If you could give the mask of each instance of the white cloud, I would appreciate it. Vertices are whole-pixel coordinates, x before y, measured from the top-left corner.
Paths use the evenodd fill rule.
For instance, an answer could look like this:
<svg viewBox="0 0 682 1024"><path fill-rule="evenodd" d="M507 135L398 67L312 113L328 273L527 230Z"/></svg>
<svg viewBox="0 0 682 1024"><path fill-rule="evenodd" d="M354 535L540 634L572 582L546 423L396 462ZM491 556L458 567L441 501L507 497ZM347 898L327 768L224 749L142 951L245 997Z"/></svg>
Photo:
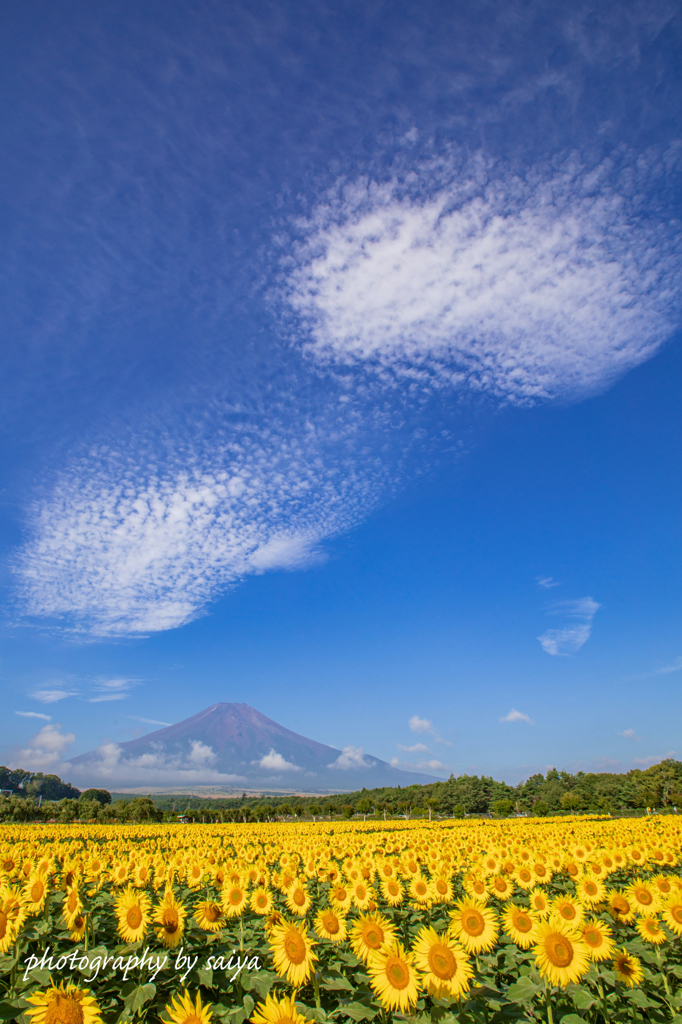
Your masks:
<svg viewBox="0 0 682 1024"><path fill-rule="evenodd" d="M95 448L70 463L30 510L29 539L13 563L27 615L60 619L62 627L101 636L147 633L179 627L202 614L207 603L247 575L266 571L303 569L323 561L320 541L354 525L377 500L385 470L370 453L363 436L361 453L354 453L354 437L365 427L360 411L335 403L318 421L302 421L300 408L288 428L278 423L276 406L258 429L249 424L214 429L209 441L177 441L178 454L156 462L143 451L152 441L136 439L127 453Z"/></svg>
<svg viewBox="0 0 682 1024"><path fill-rule="evenodd" d="M552 577L538 577L536 581L539 587L543 589L550 589L560 585L559 581L555 581Z"/></svg>
<svg viewBox="0 0 682 1024"><path fill-rule="evenodd" d="M526 714L521 712L514 708L512 708L507 715L500 717L500 722L508 722L508 723L524 721L528 724L535 724L533 720Z"/></svg>
<svg viewBox="0 0 682 1024"><path fill-rule="evenodd" d="M160 746L141 755L125 756L124 749L114 742L106 742L94 751L92 759L85 763L73 764L67 761L60 766L59 774L68 776L81 788L98 784L106 784L107 788L128 786L138 789L147 787L196 786L213 785L228 788L245 784L246 780L244 776L223 773L210 766L212 752L211 748L203 744L194 745L188 754L164 751Z"/></svg>
<svg viewBox="0 0 682 1024"><path fill-rule="evenodd" d="M351 745L343 747L342 752L336 760L327 767L334 768L344 770L373 767L374 762L365 758L364 750L361 746L357 748Z"/></svg>
<svg viewBox="0 0 682 1024"><path fill-rule="evenodd" d="M207 765L214 764L216 759L216 754L211 747L198 740L193 740L191 743L191 752L188 757L188 761L194 764L201 765Z"/></svg>
<svg viewBox="0 0 682 1024"><path fill-rule="evenodd" d="M111 693L107 694L102 694L95 697L87 698L87 702L93 703L115 701L125 699L130 695L127 693Z"/></svg>
<svg viewBox="0 0 682 1024"><path fill-rule="evenodd" d="M15 714L22 717L30 718L39 719L47 721L51 721L51 716L45 714L34 712L19 711L15 711Z"/></svg>
<svg viewBox="0 0 682 1024"><path fill-rule="evenodd" d="M634 729L630 728L623 731L618 734L627 739L639 740L641 737L637 736Z"/></svg>
<svg viewBox="0 0 682 1024"><path fill-rule="evenodd" d="M65 750L75 742L75 733L61 733L61 725L55 724L47 724L29 741L29 747L20 751L21 766L27 770L39 771L51 768L62 762Z"/></svg>
<svg viewBox="0 0 682 1024"><path fill-rule="evenodd" d="M577 652L590 637L593 619L597 611L601 606L589 596L575 601L561 602L554 606L551 613L564 616L572 620L574 624L557 629L550 629L537 638L545 651L552 656L569 656Z"/></svg>
<svg viewBox="0 0 682 1024"><path fill-rule="evenodd" d="M306 348L319 360L365 365L382 375L387 371L484 391L514 403L583 395L603 388L624 372L649 358L675 330L674 299L678 268L670 256L670 227L638 213L635 179L647 173L646 159L628 168L611 159L596 168L585 168L573 155L560 170L531 169L522 179L500 166L477 161L461 171L445 163L415 169L402 180L341 182L301 228L304 235L288 278L285 299L300 318L307 334Z"/></svg>
<svg viewBox="0 0 682 1024"><path fill-rule="evenodd" d="M77 691L72 690L54 689L43 689L34 692L29 696L44 703L53 703L77 695Z"/></svg>
<svg viewBox="0 0 682 1024"><path fill-rule="evenodd" d="M276 771L299 772L301 769L293 763L286 760L282 755L277 752L273 749L258 762L261 767L269 770Z"/></svg>
<svg viewBox="0 0 682 1024"><path fill-rule="evenodd" d="M417 752L428 752L428 748L425 744L418 743L411 746L405 746L399 743L395 745L397 746L399 750L410 753Z"/></svg>
<svg viewBox="0 0 682 1024"><path fill-rule="evenodd" d="M416 771L424 773L435 772L438 776L451 771L451 766L443 763L434 758L426 759L421 760L415 763L403 761L395 755L390 761L392 767L408 771Z"/></svg>
<svg viewBox="0 0 682 1024"><path fill-rule="evenodd" d="M408 724L411 731L418 733L432 733L433 729L432 722L428 720L420 718L419 716L415 714L409 720Z"/></svg>

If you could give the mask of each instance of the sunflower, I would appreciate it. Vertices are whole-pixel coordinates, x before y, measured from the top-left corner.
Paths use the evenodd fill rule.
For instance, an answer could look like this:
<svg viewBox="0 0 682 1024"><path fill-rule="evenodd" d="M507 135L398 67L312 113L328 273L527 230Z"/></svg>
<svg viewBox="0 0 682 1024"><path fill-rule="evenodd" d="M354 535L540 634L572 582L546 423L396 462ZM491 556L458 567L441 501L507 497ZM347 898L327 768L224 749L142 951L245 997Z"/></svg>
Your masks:
<svg viewBox="0 0 682 1024"><path fill-rule="evenodd" d="M189 888L196 888L200 887L206 870L197 860L193 860L187 867L185 873L185 882Z"/></svg>
<svg viewBox="0 0 682 1024"><path fill-rule="evenodd" d="M450 903L453 898L453 891L451 879L446 875L438 874L432 881L432 898L434 903Z"/></svg>
<svg viewBox="0 0 682 1024"><path fill-rule="evenodd" d="M515 904L509 904L503 913L502 918L503 926L516 945L523 949L528 949L536 940L536 931L538 920L533 912Z"/></svg>
<svg viewBox="0 0 682 1024"><path fill-rule="evenodd" d="M634 920L635 914L635 909L631 900L625 893L617 890L609 890L608 897L607 908L613 920L619 923L630 923Z"/></svg>
<svg viewBox="0 0 682 1024"><path fill-rule="evenodd" d="M306 1018L297 1011L293 998L286 996L279 998L268 993L264 1004L260 1004L249 1020L255 1024L306 1024Z"/></svg>
<svg viewBox="0 0 682 1024"><path fill-rule="evenodd" d="M666 899L673 893L674 889L671 878L666 875L660 874L649 880L657 889L661 898Z"/></svg>
<svg viewBox="0 0 682 1024"><path fill-rule="evenodd" d="M67 928L70 928L75 917L79 915L83 908L83 906L77 886L75 886L67 889L62 907L62 915Z"/></svg>
<svg viewBox="0 0 682 1024"><path fill-rule="evenodd" d="M576 927L581 923L584 918L585 914L583 905L579 899L569 894L556 896L551 902L550 907L550 916L562 922L570 927Z"/></svg>
<svg viewBox="0 0 682 1024"><path fill-rule="evenodd" d="M478 902L471 899L464 898L455 904L455 910L450 911L451 923L450 928L461 942L469 953L477 953L490 950L495 944L498 934L498 926L496 916L493 910Z"/></svg>
<svg viewBox="0 0 682 1024"><path fill-rule="evenodd" d="M572 982L576 982L589 971L590 961L587 947L580 934L558 919L538 922L536 943L534 953L538 970L553 985L565 986Z"/></svg>
<svg viewBox="0 0 682 1024"><path fill-rule="evenodd" d="M15 933L21 930L27 916L27 908L23 898L23 894L8 885L0 887L0 911L6 924L6 929L8 927ZM0 942L2 942L2 937L0 937Z"/></svg>
<svg viewBox="0 0 682 1024"><path fill-rule="evenodd" d="M430 881L420 873L411 878L408 887L409 894L417 908L421 909L430 907L433 902Z"/></svg>
<svg viewBox="0 0 682 1024"><path fill-rule="evenodd" d="M355 906L360 910L367 910L375 895L373 890L362 877L351 886L352 900Z"/></svg>
<svg viewBox="0 0 682 1024"><path fill-rule="evenodd" d="M489 885L490 885L491 894L501 900L506 901L512 896L514 889L513 883L507 875L499 874L490 879Z"/></svg>
<svg viewBox="0 0 682 1024"><path fill-rule="evenodd" d="M313 944L307 934L307 926L285 921L272 928L269 937L269 942L273 952L273 958L275 969L280 976L286 976L287 980L292 987L299 988L307 982L313 969L313 965L318 959L313 950Z"/></svg>
<svg viewBox="0 0 682 1024"><path fill-rule="evenodd" d="M207 900L197 904L194 915L194 920L202 930L212 932L220 931L224 927L225 921L225 915L222 907L218 902Z"/></svg>
<svg viewBox="0 0 682 1024"><path fill-rule="evenodd" d="M70 935L71 940L78 943L83 940L87 927L87 917L79 913L80 914L75 915L69 927Z"/></svg>
<svg viewBox="0 0 682 1024"><path fill-rule="evenodd" d="M212 1018L211 1003L202 1005L200 993L197 993L195 1003L186 989L182 995L178 994L172 998L171 1003L165 1005L165 1010L173 1024L209 1024Z"/></svg>
<svg viewBox="0 0 682 1024"><path fill-rule="evenodd" d="M90 990L80 988L75 984L57 986L53 985L45 991L28 997L27 1001L33 1005L25 1012L33 1024L102 1024L101 1011L94 997L90 995Z"/></svg>
<svg viewBox="0 0 682 1024"><path fill-rule="evenodd" d="M122 862L115 865L110 874L111 881L116 885L121 885L125 884L128 878L129 870L128 864Z"/></svg>
<svg viewBox="0 0 682 1024"><path fill-rule="evenodd" d="M143 888L151 881L152 871L150 866L146 861L136 866L133 873L134 885L139 888Z"/></svg>
<svg viewBox="0 0 682 1024"><path fill-rule="evenodd" d="M248 900L246 888L240 883L228 882L223 888L221 892L221 900L224 911L227 918L233 918L241 916L246 908Z"/></svg>
<svg viewBox="0 0 682 1024"><path fill-rule="evenodd" d="M6 953L14 941L17 931L12 922L5 900L0 903L0 953Z"/></svg>
<svg viewBox="0 0 682 1024"><path fill-rule="evenodd" d="M353 923L351 930L351 946L357 957L365 962L374 954L378 952L384 944L393 942L395 935L395 926L385 917L377 912L369 914L361 914Z"/></svg>
<svg viewBox="0 0 682 1024"><path fill-rule="evenodd" d="M48 884L44 875L36 871L32 871L27 880L23 890L26 907L29 913L36 914L42 910L48 891Z"/></svg>
<svg viewBox="0 0 682 1024"><path fill-rule="evenodd" d="M541 888L533 888L528 894L531 909L541 918L545 918L549 915L551 907L550 901L546 893Z"/></svg>
<svg viewBox="0 0 682 1024"><path fill-rule="evenodd" d="M639 959L629 953L624 948L617 951L613 958L613 968L619 981L627 987L632 988L640 984L643 978L643 971Z"/></svg>
<svg viewBox="0 0 682 1024"><path fill-rule="evenodd" d="M678 936L682 936L682 898L678 895L672 895L666 902L663 909L663 919L668 927Z"/></svg>
<svg viewBox="0 0 682 1024"><path fill-rule="evenodd" d="M641 916L637 919L636 924L637 931L643 940L655 945L659 945L666 941L667 936L662 928L658 917L653 915Z"/></svg>
<svg viewBox="0 0 682 1024"><path fill-rule="evenodd" d="M259 915L264 916L269 915L272 911L274 905L272 895L266 886L260 886L252 892L249 902L250 907L253 912Z"/></svg>
<svg viewBox="0 0 682 1024"><path fill-rule="evenodd" d="M346 918L331 908L326 908L319 911L315 918L315 928L319 935L323 938L334 943L341 942L345 940L347 933Z"/></svg>
<svg viewBox="0 0 682 1024"><path fill-rule="evenodd" d="M527 865L523 865L518 868L514 874L514 880L519 888L529 890L535 883L534 871Z"/></svg>
<svg viewBox="0 0 682 1024"><path fill-rule="evenodd" d="M576 892L579 899L584 903L594 906L604 901L606 894L606 889L604 883L599 878L592 874L584 874L576 883Z"/></svg>
<svg viewBox="0 0 682 1024"><path fill-rule="evenodd" d="M485 903L489 896L489 891L486 879L480 876L470 874L463 879L463 886L468 896L478 901Z"/></svg>
<svg viewBox="0 0 682 1024"><path fill-rule="evenodd" d="M641 914L649 915L657 913L661 906L661 900L657 888L649 882L638 878L633 881L626 889L627 895L636 911Z"/></svg>
<svg viewBox="0 0 682 1024"><path fill-rule="evenodd" d="M373 953L368 963L368 970L371 986L382 1005L390 1010L397 1009L404 1013L410 1010L417 1002L419 989L413 954L406 952L399 942L392 942L382 946L381 950Z"/></svg>
<svg viewBox="0 0 682 1024"><path fill-rule="evenodd" d="M423 927L417 935L413 950L416 968L422 973L422 982L428 993L435 998L455 998L468 991L473 971L464 948L447 933L439 934L431 927Z"/></svg>
<svg viewBox="0 0 682 1024"><path fill-rule="evenodd" d="M331 887L329 895L329 902L336 909L343 912L347 912L350 908L352 900L352 894L349 887L345 883L338 882Z"/></svg>
<svg viewBox="0 0 682 1024"><path fill-rule="evenodd" d="M154 928L159 939L166 948L174 948L180 943L184 930L184 923L187 913L183 904L175 898L172 888L167 886L162 899L156 908L156 913L153 919Z"/></svg>
<svg viewBox="0 0 682 1024"><path fill-rule="evenodd" d="M126 943L134 943L144 938L150 921L151 901L148 895L138 892L133 886L128 886L126 890L118 895L115 902L115 911L118 923L118 932Z"/></svg>
<svg viewBox="0 0 682 1024"><path fill-rule="evenodd" d="M301 916L305 916L311 904L311 899L305 884L297 880L287 891L286 896L286 905L290 912Z"/></svg>
<svg viewBox="0 0 682 1024"><path fill-rule="evenodd" d="M579 926L579 930L588 952L590 959L594 961L599 961L611 958L614 950L614 945L611 933L608 927L603 921L593 917Z"/></svg>
<svg viewBox="0 0 682 1024"><path fill-rule="evenodd" d="M404 888L401 882L396 878L391 878L385 879L381 878L380 884L383 897L389 905L395 907L401 905L404 899Z"/></svg>

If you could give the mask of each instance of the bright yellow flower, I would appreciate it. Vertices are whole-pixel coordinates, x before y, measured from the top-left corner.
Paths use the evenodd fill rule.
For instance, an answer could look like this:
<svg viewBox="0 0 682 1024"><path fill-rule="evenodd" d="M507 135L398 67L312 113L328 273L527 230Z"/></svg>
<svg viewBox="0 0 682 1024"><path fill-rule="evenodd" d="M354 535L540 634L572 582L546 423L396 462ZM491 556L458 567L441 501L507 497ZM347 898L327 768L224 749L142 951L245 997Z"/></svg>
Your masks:
<svg viewBox="0 0 682 1024"><path fill-rule="evenodd" d="M418 932L413 949L415 965L422 975L422 982L428 993L436 998L456 998L468 991L473 972L467 955L463 947L447 933L439 934L431 927L424 927Z"/></svg>
<svg viewBox="0 0 682 1024"><path fill-rule="evenodd" d="M390 1010L397 1010L406 1014L417 1002L419 990L418 976L414 966L414 956L410 953L406 952L399 942L383 945L380 951L373 953L367 965L371 986L383 1006Z"/></svg>
<svg viewBox="0 0 682 1024"><path fill-rule="evenodd" d="M102 1024L100 1008L88 989L82 989L73 984L61 984L29 997L27 1001L32 1004L31 1008L25 1011L33 1024Z"/></svg>
<svg viewBox="0 0 682 1024"><path fill-rule="evenodd" d="M182 995L178 994L172 998L171 1003L165 1005L165 1011L168 1015L172 1024L209 1024L212 1018L211 1003L202 1005L200 993L197 993L195 1003L186 989Z"/></svg>
<svg viewBox="0 0 682 1024"><path fill-rule="evenodd" d="M587 947L579 932L555 918L548 921L539 922L537 926L537 938L534 952L538 970L553 985L565 986L572 982L576 982L589 970L590 960Z"/></svg>

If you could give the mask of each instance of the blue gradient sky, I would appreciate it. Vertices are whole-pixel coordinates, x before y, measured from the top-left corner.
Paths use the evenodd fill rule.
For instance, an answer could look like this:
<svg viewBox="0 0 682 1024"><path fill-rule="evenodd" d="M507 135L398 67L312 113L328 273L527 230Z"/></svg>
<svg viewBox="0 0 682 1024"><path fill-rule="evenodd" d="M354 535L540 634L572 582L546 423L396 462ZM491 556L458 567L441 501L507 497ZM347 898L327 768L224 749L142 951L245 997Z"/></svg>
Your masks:
<svg viewBox="0 0 682 1024"><path fill-rule="evenodd" d="M244 701L297 732L435 774L486 772L513 782L546 767L622 770L680 752L680 375L680 3L492 3L480 4L296 3L49 5L5 8L0 77L12 101L3 115L2 371L2 682L7 712L0 724L0 757L7 763L68 773L67 757L186 717L217 701Z"/></svg>

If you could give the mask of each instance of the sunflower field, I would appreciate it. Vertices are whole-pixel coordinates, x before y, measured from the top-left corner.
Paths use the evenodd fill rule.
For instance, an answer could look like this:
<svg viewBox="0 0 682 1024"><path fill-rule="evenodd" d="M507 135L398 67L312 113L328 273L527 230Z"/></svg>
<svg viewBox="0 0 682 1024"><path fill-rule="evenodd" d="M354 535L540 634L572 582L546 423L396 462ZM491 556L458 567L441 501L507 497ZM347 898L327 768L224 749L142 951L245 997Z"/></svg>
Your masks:
<svg viewBox="0 0 682 1024"><path fill-rule="evenodd" d="M0 860L0 1020L37 1024L90 1024L143 1021L183 1024L301 1024L305 1022L390 1021L495 1024L514 1021L579 1022L682 1021L682 870L679 863L681 826L676 816L621 820L575 817L489 821L402 821L357 823L101 826L20 825L3 827Z"/></svg>

